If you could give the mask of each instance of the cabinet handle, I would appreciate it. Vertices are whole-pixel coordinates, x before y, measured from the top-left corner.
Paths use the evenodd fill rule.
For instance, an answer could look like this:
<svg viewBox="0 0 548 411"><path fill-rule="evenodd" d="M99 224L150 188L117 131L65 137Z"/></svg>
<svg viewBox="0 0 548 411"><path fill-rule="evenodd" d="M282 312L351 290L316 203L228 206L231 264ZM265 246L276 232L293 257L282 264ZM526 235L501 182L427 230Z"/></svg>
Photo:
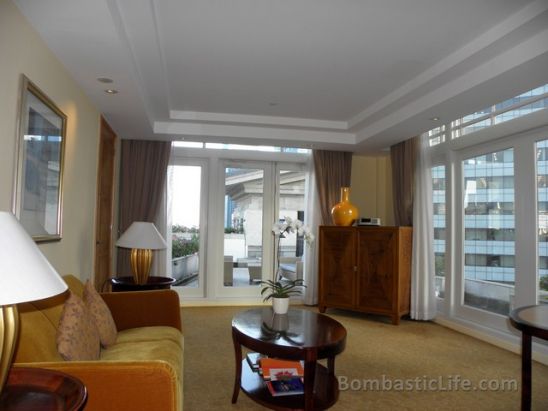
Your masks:
<svg viewBox="0 0 548 411"><path fill-rule="evenodd" d="M357 272L358 271L358 267L356 266L354 266L354 272Z"/></svg>

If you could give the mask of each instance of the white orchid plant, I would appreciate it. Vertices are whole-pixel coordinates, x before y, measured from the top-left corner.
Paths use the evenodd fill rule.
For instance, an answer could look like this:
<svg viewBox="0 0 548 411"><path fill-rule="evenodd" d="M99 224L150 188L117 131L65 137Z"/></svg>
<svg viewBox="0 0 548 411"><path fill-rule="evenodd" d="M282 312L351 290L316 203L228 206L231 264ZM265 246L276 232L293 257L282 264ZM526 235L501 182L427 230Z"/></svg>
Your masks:
<svg viewBox="0 0 548 411"><path fill-rule="evenodd" d="M280 238L284 238L286 234L292 233L296 232L298 236L303 236L305 241L309 245L311 245L315 238L314 234L313 234L308 226L304 225L304 223L298 219L293 219L289 216L285 216L283 221L275 223L272 228L272 231L275 236Z"/></svg>

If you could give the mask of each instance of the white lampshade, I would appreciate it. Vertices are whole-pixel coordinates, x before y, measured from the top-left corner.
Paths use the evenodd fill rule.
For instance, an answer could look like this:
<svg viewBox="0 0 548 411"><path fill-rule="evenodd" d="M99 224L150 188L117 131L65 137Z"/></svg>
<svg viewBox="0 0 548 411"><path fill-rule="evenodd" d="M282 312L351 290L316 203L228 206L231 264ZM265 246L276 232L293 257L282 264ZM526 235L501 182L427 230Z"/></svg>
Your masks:
<svg viewBox="0 0 548 411"><path fill-rule="evenodd" d="M45 257L29 235L17 220L14 215L8 212L0 212L0 306L8 305L37 300L57 295L66 290L67 286L57 272Z"/></svg>
<svg viewBox="0 0 548 411"><path fill-rule="evenodd" d="M168 246L165 241L152 222L133 222L129 228L123 233L116 243L117 247L136 249L148 249L153 250L164 249Z"/></svg>

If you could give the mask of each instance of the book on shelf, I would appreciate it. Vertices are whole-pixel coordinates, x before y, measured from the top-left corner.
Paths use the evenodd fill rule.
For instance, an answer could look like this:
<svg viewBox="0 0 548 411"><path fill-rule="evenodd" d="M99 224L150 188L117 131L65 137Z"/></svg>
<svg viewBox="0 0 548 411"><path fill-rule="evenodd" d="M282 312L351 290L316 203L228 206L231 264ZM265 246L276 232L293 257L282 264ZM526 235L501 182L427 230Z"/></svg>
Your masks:
<svg viewBox="0 0 548 411"><path fill-rule="evenodd" d="M293 379L294 377L300 378L304 377L304 368L302 362L298 361L284 360L272 358L262 358L260 361L263 377L267 381L272 381Z"/></svg>
<svg viewBox="0 0 548 411"><path fill-rule="evenodd" d="M261 367L260 360L267 357L266 355L260 353L254 352L248 352L246 356L247 361L252 371L257 372L261 372Z"/></svg>
<svg viewBox="0 0 548 411"><path fill-rule="evenodd" d="M304 385L302 379L298 377L288 379L276 380L267 381L266 384L268 389L272 396L280 396L295 395L304 394Z"/></svg>

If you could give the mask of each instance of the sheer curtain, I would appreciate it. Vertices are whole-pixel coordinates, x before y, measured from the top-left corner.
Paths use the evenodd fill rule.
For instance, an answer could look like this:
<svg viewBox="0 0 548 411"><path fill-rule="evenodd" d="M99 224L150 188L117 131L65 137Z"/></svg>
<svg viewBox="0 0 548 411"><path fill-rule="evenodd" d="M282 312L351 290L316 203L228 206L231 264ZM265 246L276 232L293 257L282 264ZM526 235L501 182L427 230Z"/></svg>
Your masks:
<svg viewBox="0 0 548 411"><path fill-rule="evenodd" d="M172 228L173 224L172 213L173 209L174 171L174 166L169 164L167 174L167 179L165 192L166 194L166 207L165 205L166 219L165 238L168 245L165 251L165 266L166 264L165 275L168 276L172 276L172 242L171 240L173 235Z"/></svg>
<svg viewBox="0 0 548 411"><path fill-rule="evenodd" d="M314 162L311 154L307 163L308 179L305 190L306 216L305 224L311 227L313 233L317 239L309 246L305 246L304 277L306 287L304 297L304 303L307 305L315 305L318 301L318 257L317 253L318 247L318 230L321 220L320 204L316 184L316 180L314 168Z"/></svg>
<svg viewBox="0 0 548 411"><path fill-rule="evenodd" d="M435 277L433 246L433 216L431 164L429 153L429 137L425 135L420 138L418 156L415 171L415 189L413 207L413 244L411 290L411 318L417 320L431 320L436 316Z"/></svg>
<svg viewBox="0 0 548 411"><path fill-rule="evenodd" d="M120 186L119 215L119 236L135 221L157 222L158 217L165 221L160 212L165 196L165 185L168 165L171 149L171 142L138 140L122 140L121 155ZM118 247L117 262L117 276L132 275L129 260L130 250ZM157 226L162 234L165 235L165 228L161 226Z"/></svg>

